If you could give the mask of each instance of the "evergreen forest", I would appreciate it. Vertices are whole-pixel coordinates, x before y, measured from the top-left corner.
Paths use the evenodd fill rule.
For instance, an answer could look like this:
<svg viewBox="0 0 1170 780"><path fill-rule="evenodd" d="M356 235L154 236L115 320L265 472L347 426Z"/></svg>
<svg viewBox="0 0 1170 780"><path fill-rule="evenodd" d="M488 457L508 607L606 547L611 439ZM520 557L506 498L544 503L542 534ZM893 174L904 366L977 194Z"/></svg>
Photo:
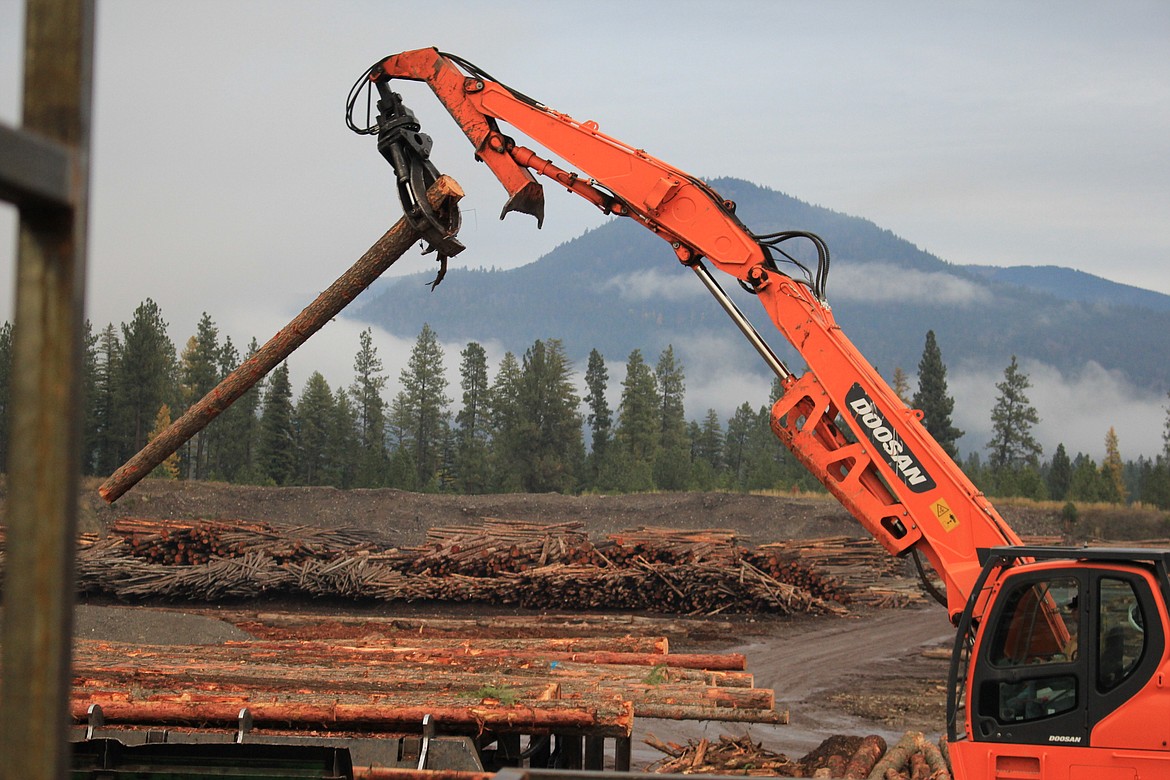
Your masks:
<svg viewBox="0 0 1170 780"><path fill-rule="evenodd" d="M424 325L398 378L401 390L387 398L387 376L370 328L362 332L355 347L352 382L333 388L320 372L312 372L302 388L292 388L285 362L155 470L154 477L272 485L329 485L344 489L386 487L425 492L478 493L508 492L775 491L790 493L822 490L815 480L776 439L769 427L770 404L780 394L777 382L767 405L744 400L726 420L712 408L694 417L686 414L686 369L670 344L655 355L635 349L625 356L625 376L611 378L603 353L592 348L580 380L560 338L535 339L520 355L509 352L492 367L481 344L471 341L456 355L446 355L437 332ZM984 449L960 454L954 442L964 434L952 424L945 363L934 331L928 331L913 389L901 367L894 370L890 384L909 407L922 410L924 426L988 495L1074 502L1140 503L1170 510L1170 412L1163 424L1164 451L1152 459L1123 460L1117 436L1110 428L1099 463L1091 454L1067 452L1063 444L1046 454L1031 434L1039 413L1028 397L1029 380L1014 356L1005 368L990 415L993 436ZM161 308L149 298L138 306L128 322L85 331L83 471L89 475L107 476L259 348L255 339L241 350L205 313L180 349L171 341ZM7 471L8 407L13 373L11 324L0 325L0 472ZM458 385L448 381L448 364L457 365Z"/></svg>

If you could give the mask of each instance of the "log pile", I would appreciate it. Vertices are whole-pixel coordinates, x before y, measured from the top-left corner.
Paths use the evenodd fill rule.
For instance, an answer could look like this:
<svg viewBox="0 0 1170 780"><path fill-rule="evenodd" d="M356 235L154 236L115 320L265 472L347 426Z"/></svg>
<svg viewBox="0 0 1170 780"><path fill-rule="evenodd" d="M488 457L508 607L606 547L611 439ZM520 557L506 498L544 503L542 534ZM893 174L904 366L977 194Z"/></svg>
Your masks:
<svg viewBox="0 0 1170 780"><path fill-rule="evenodd" d="M310 728L338 732L409 733L420 729L423 714L431 714L443 733L579 734L588 736L630 737L634 717L769 723L787 723L787 712L776 710L773 690L756 688L741 653L673 653L665 637L648 635L497 638L419 637L414 630L384 626L384 631L358 639L260 639L208 645L150 645L76 639L71 710L80 721L92 703L101 705L107 722L115 724L231 727L242 707L249 710L258 728ZM313 617L269 614L252 618L249 625L307 625Z"/></svg>
<svg viewBox="0 0 1170 780"><path fill-rule="evenodd" d="M106 537L87 536L80 539L77 566L79 590L127 599L166 599L208 601L278 594L388 601L435 601L492 603L538 609L628 609L691 615L743 613L810 614L842 612L844 605L903 606L923 599L913 580L901 576L900 565L872 541L839 537L751 546L724 529L685 530L641 527L592 540L579 522L545 524L488 519L481 524L433 528L419 547L400 548L354 529L331 529L258 522L187 521L123 518L113 522Z"/></svg>
<svg viewBox="0 0 1170 780"><path fill-rule="evenodd" d="M774 577L801 586L814 595L850 603L879 607L900 607L924 602L925 598L916 580L906 575L905 562L889 554L875 539L838 536L808 540L797 540L760 545L757 552L766 562L761 566Z"/></svg>
<svg viewBox="0 0 1170 780"><path fill-rule="evenodd" d="M738 775L760 775L820 778L824 780L950 780L951 774L944 754L945 743L940 739L941 748L927 740L921 732L908 731L892 749L881 736L873 735L863 737L840 735L831 736L813 751L796 761L768 750L748 737L735 738L724 735L714 744L705 739L688 741L687 745L663 742L650 735L643 741L667 755L649 767L650 771L664 773Z"/></svg>

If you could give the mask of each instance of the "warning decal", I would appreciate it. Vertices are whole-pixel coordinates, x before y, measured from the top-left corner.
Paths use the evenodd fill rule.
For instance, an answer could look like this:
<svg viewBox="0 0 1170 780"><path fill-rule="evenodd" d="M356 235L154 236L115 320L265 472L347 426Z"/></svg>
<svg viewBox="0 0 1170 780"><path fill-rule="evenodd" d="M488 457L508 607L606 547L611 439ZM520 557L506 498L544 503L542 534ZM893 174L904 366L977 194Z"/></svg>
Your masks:
<svg viewBox="0 0 1170 780"><path fill-rule="evenodd" d="M958 519L944 499L939 499L931 505L932 510L945 531L950 532L960 524Z"/></svg>

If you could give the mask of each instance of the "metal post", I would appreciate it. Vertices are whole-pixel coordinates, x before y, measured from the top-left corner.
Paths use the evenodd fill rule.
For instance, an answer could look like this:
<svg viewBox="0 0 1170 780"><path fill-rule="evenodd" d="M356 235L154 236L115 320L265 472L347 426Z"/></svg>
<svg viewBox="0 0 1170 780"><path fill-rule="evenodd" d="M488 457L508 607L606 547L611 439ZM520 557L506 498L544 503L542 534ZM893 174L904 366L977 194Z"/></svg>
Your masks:
<svg viewBox="0 0 1170 780"><path fill-rule="evenodd" d="M70 653L73 599L73 560L78 494L80 423L79 407L92 80L93 0L27 0L26 9L23 122L26 137L47 140L47 157L64 161L68 172L68 194L63 203L54 197L51 185L37 193L19 182L3 191L17 203L20 213L13 351L14 365L8 473L7 562L3 593L4 604L2 681L0 693L0 762L7 777L56 779L67 775L68 700L70 689Z"/></svg>

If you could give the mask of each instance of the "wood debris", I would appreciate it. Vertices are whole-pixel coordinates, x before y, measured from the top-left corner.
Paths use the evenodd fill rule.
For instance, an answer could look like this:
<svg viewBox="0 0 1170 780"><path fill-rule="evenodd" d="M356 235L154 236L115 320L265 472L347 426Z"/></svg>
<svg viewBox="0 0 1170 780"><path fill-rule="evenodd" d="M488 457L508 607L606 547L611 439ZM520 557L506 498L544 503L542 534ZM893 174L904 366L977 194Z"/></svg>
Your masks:
<svg viewBox="0 0 1170 780"><path fill-rule="evenodd" d="M800 776L793 773L799 768L788 756L765 749L761 744L753 741L747 736L736 738L722 734L715 743L705 738L695 741L690 739L685 747L674 743L663 743L649 734L643 742L665 753L667 757L649 765L648 770L655 773L708 774L756 776Z"/></svg>
<svg viewBox="0 0 1170 780"><path fill-rule="evenodd" d="M824 780L951 780L950 770L942 750L925 738L921 732L908 731L894 747L887 749L886 741L878 735L860 736L834 735L826 739L815 749L797 761L766 749L746 736L741 737L721 736L716 744L704 739L689 742L684 746L673 742L665 743L650 734L643 742L667 755L648 767L651 772L662 773L741 775L761 775L820 778Z"/></svg>
<svg viewBox="0 0 1170 780"><path fill-rule="evenodd" d="M328 529L261 522L189 521L122 518L112 523L106 536L84 535L78 544L77 579L80 592L111 595L128 600L155 599L211 602L276 594L388 601L433 601L491 603L537 609L624 609L688 615L747 613L800 614L842 613L845 605L902 606L923 600L915 581L901 575L901 565L872 540L838 537L750 546L725 529L684 530L640 527L591 540L580 522L545 524L489 519L480 524L432 528L421 546L398 548L370 534L347 528Z"/></svg>

